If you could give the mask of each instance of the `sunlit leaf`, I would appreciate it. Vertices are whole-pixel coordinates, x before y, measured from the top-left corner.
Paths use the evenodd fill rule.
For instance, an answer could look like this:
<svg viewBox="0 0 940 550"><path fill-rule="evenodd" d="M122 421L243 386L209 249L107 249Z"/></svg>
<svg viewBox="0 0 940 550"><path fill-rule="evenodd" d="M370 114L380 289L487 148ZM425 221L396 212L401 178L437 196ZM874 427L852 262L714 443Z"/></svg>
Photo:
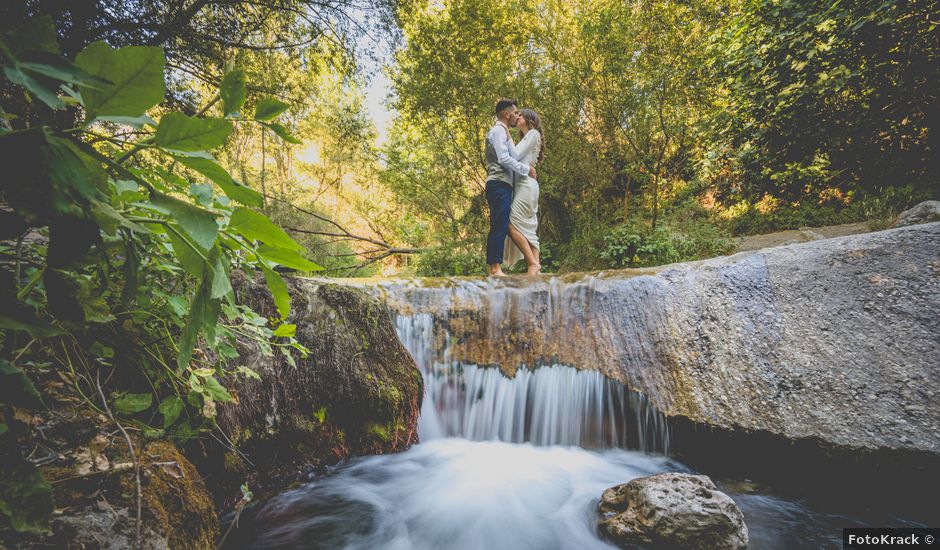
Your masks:
<svg viewBox="0 0 940 550"><path fill-rule="evenodd" d="M230 227L245 237L257 240L272 247L299 250L303 250L303 246L297 243L286 234L282 229L278 227L268 218L247 208L242 207L235 210L230 219Z"/></svg>
<svg viewBox="0 0 940 550"><path fill-rule="evenodd" d="M221 385L215 377L211 376L205 379L204 388L206 394L217 402L229 402L233 400L233 398L229 392Z"/></svg>
<svg viewBox="0 0 940 550"><path fill-rule="evenodd" d="M205 252L211 248L215 241L218 231L218 225L214 214L201 208L155 191L150 193L152 203L163 210L173 218L190 238Z"/></svg>
<svg viewBox="0 0 940 550"><path fill-rule="evenodd" d="M265 125L273 131L277 135L283 140L289 143L296 144L302 144L303 142L297 138L291 135L283 125L278 123L265 123Z"/></svg>
<svg viewBox="0 0 940 550"><path fill-rule="evenodd" d="M150 408L152 404L152 394L148 393L127 393L114 400L113 405L117 412L125 415L132 414L144 411Z"/></svg>
<svg viewBox="0 0 940 550"><path fill-rule="evenodd" d="M147 115L143 115L139 116L99 116L95 118L95 121L109 122L126 126L129 126L137 129L141 129L145 126L150 126L156 128L157 122Z"/></svg>
<svg viewBox="0 0 940 550"><path fill-rule="evenodd" d="M317 264L303 257L298 250L294 249L277 248L266 245L261 245L256 251L259 255L268 260L289 268L305 271L313 271L322 270L323 268Z"/></svg>
<svg viewBox="0 0 940 550"><path fill-rule="evenodd" d="M148 109L162 101L166 90L164 76L165 56L162 48L156 47L130 46L113 49L101 40L89 45L76 56L75 64L89 74L111 82L109 85L92 87L80 86L79 90L90 120L102 115L135 117L143 114Z"/></svg>
<svg viewBox="0 0 940 550"><path fill-rule="evenodd" d="M172 112L163 116L158 125L154 139L154 143L158 146L169 150L180 151L202 151L216 148L224 144L232 130L232 123L226 119L189 117L184 114L176 112Z"/></svg>
<svg viewBox="0 0 940 550"><path fill-rule="evenodd" d="M296 333L297 328L295 324L282 323L278 328L273 331L273 335L277 337L294 337Z"/></svg>
<svg viewBox="0 0 940 550"><path fill-rule="evenodd" d="M243 70L237 69L226 74L223 78L220 88L220 94L223 105L223 111L226 116L233 115L237 115L245 102L247 93L246 82L246 77Z"/></svg>
<svg viewBox="0 0 940 550"><path fill-rule="evenodd" d="M213 160L204 158L176 156L175 158L182 164L204 175L217 184L228 197L247 206L259 207L263 205L263 197L260 193L234 180L227 171Z"/></svg>
<svg viewBox="0 0 940 550"><path fill-rule="evenodd" d="M285 111L290 106L287 103L273 98L261 98L256 105L254 119L260 121L268 121L276 117Z"/></svg>

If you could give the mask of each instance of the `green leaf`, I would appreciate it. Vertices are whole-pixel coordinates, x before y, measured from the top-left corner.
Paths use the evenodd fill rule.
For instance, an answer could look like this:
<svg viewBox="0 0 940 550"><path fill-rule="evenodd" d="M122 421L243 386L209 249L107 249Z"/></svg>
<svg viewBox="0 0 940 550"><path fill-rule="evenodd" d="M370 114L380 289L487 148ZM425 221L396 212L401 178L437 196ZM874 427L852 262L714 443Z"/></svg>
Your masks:
<svg viewBox="0 0 940 550"><path fill-rule="evenodd" d="M268 121L283 113L289 106L288 104L273 98L262 98L256 105L254 118L258 121Z"/></svg>
<svg viewBox="0 0 940 550"><path fill-rule="evenodd" d="M237 373L242 374L246 378L251 378L255 380L261 380L261 376L256 372L250 368L242 365L238 365L235 369ZM237 357L237 354L234 356Z"/></svg>
<svg viewBox="0 0 940 550"><path fill-rule="evenodd" d="M189 366L197 337L205 322L208 304L208 294L205 275L197 288L183 329L180 335L178 346L179 347L177 361L179 373Z"/></svg>
<svg viewBox="0 0 940 550"><path fill-rule="evenodd" d="M43 533L48 532L48 523L54 508L50 484L33 464L18 457L11 461L4 461L3 474L0 478L0 515L6 516L14 530L24 532Z"/></svg>
<svg viewBox="0 0 940 550"><path fill-rule="evenodd" d="M8 431L8 426L4 423L0 422L0 435L2 435Z"/></svg>
<svg viewBox="0 0 940 550"><path fill-rule="evenodd" d="M290 303L291 301L287 285L281 275L261 263L261 268L269 288L271 292L277 309L281 317L286 319L290 312Z"/></svg>
<svg viewBox="0 0 940 550"><path fill-rule="evenodd" d="M233 398L229 392L221 385L215 377L210 376L204 380L204 389L206 394L214 400L218 402L229 402L233 400Z"/></svg>
<svg viewBox="0 0 940 550"><path fill-rule="evenodd" d="M113 49L101 40L89 45L76 56L75 64L89 74L110 82L109 86L80 86L79 90L90 121L100 115L137 117L162 101L166 90L164 78L165 56L162 48L156 47L132 46Z"/></svg>
<svg viewBox="0 0 940 550"><path fill-rule="evenodd" d="M313 271L322 270L323 268L315 263L306 259L296 250L292 249L276 248L265 245L261 245L256 251L259 255L268 260L289 268L305 271Z"/></svg>
<svg viewBox="0 0 940 550"><path fill-rule="evenodd" d="M6 360L0 358L0 404L12 405L20 408L37 409L44 409L45 407L36 388L22 370L18 368Z"/></svg>
<svg viewBox="0 0 940 550"><path fill-rule="evenodd" d="M0 328L17 330L28 332L33 338L41 338L62 335L66 332L51 325L47 322L37 317L31 308L20 303L24 307L17 307L16 310L8 310L4 312L0 312ZM4 304L5 307L10 304Z"/></svg>
<svg viewBox="0 0 940 550"><path fill-rule="evenodd" d="M296 144L302 144L303 142L297 138L291 135L283 125L278 123L266 123L264 124L283 140L289 143Z"/></svg>
<svg viewBox="0 0 940 550"><path fill-rule="evenodd" d="M245 102L247 93L246 82L246 77L243 70L239 69L227 73L223 78L220 89L220 94L223 104L223 111L226 116L233 115L237 115Z"/></svg>
<svg viewBox="0 0 940 550"><path fill-rule="evenodd" d="M15 67L4 67L3 72L9 81L25 88L52 109L58 109L66 106L58 96L55 90L49 88L36 79Z"/></svg>
<svg viewBox="0 0 940 550"><path fill-rule="evenodd" d="M204 318L204 329L207 343L210 348L214 349L218 346L217 333L217 329L218 321L221 310L221 302L219 299L209 298L206 303L206 312Z"/></svg>
<svg viewBox="0 0 940 550"><path fill-rule="evenodd" d="M214 191L211 185L207 184L200 184L194 183L189 186L189 195L196 200L197 204L208 207L212 205L214 196Z"/></svg>
<svg viewBox="0 0 940 550"><path fill-rule="evenodd" d="M216 258L213 268L213 275L212 286L210 294L210 298L221 298L233 292L229 277L221 258Z"/></svg>
<svg viewBox="0 0 940 550"><path fill-rule="evenodd" d="M296 325L294 324L282 323L278 328L273 331L273 335L277 337L294 337L296 333Z"/></svg>
<svg viewBox="0 0 940 550"><path fill-rule="evenodd" d="M152 190L151 195L151 202L174 219L188 236L205 252L212 248L218 233L218 225L215 220L214 214L201 208L161 193Z"/></svg>
<svg viewBox="0 0 940 550"><path fill-rule="evenodd" d="M66 60L56 57L42 63L34 62L22 62L17 67L64 82L82 85L86 86L90 88L100 89L111 84L109 81L90 74Z"/></svg>
<svg viewBox="0 0 940 550"><path fill-rule="evenodd" d="M303 246L297 243L265 216L243 207L239 207L232 215L230 219L230 226L236 231L248 239L255 239L273 247L298 250L303 250Z"/></svg>
<svg viewBox="0 0 940 550"><path fill-rule="evenodd" d="M122 227L140 233L151 233L148 229L136 223L130 221L110 205L104 202L96 200L91 200L92 214L98 224L110 235L114 235L118 227Z"/></svg>
<svg viewBox="0 0 940 550"><path fill-rule="evenodd" d="M144 411L150 408L152 404L152 394L148 393L129 393L121 396L114 400L113 405L117 412L125 415L132 414Z"/></svg>
<svg viewBox="0 0 940 550"><path fill-rule="evenodd" d="M183 113L172 112L163 116L160 121L154 139L154 143L161 148L178 151L200 151L213 149L223 145L232 131L232 123L226 119L189 117Z"/></svg>
<svg viewBox="0 0 940 550"><path fill-rule="evenodd" d="M55 24L51 16L45 15L38 17L31 17L17 25L15 29L3 34L2 41L18 58L29 52L41 52L55 55L59 54Z"/></svg>
<svg viewBox="0 0 940 550"><path fill-rule="evenodd" d="M184 409L184 405L181 399L178 396L174 395L166 398L161 402L158 408L159 411L163 417L163 428L165 429L172 425L177 420Z"/></svg>
<svg viewBox="0 0 940 550"><path fill-rule="evenodd" d="M202 174L217 184L229 198L248 206L259 207L263 205L263 196L258 192L234 180L227 171L218 164L214 160L196 157L173 156L175 159L185 166Z"/></svg>
<svg viewBox="0 0 940 550"><path fill-rule="evenodd" d="M194 249L194 245L172 231L167 232L174 253L185 271L190 274L200 279L204 273L206 262Z"/></svg>
<svg viewBox="0 0 940 550"><path fill-rule="evenodd" d="M155 128L157 127L157 122L147 115L142 115L140 116L99 116L94 119L94 122L100 121L105 122L109 122L121 125L128 126L138 129L142 129L144 126L148 125Z"/></svg>

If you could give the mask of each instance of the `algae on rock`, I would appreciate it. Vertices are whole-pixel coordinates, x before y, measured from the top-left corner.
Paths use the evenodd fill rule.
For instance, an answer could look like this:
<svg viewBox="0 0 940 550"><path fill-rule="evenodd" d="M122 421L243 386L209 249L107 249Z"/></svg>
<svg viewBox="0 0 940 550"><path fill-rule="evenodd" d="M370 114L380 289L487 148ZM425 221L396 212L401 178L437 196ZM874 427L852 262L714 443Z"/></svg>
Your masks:
<svg viewBox="0 0 940 550"><path fill-rule="evenodd" d="M288 322L297 325L295 338L310 351L293 366L282 355L264 356L253 342L241 342L238 363L252 368L261 375L261 379L228 380L228 388L238 402L220 405L216 421L237 449L222 456L221 466L225 473L212 481L229 495L246 478L262 486L296 479L299 475L353 456L400 451L417 441L417 422L424 386L416 364L397 338L385 305L360 290L303 279L287 278L294 305ZM275 316L275 308L262 281L240 280L236 286L241 303L247 303L263 315Z"/></svg>

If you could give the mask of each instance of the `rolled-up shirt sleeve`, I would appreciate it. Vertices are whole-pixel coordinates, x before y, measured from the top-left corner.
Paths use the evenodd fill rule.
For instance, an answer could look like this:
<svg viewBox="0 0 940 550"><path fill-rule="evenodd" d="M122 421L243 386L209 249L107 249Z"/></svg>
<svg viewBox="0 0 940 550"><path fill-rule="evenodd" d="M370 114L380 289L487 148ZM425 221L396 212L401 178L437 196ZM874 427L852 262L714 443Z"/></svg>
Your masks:
<svg viewBox="0 0 940 550"><path fill-rule="evenodd" d="M490 141L496 153L498 162L505 168L522 176L528 175L531 167L513 158L509 151L507 144L507 130L497 124L490 131L487 137Z"/></svg>

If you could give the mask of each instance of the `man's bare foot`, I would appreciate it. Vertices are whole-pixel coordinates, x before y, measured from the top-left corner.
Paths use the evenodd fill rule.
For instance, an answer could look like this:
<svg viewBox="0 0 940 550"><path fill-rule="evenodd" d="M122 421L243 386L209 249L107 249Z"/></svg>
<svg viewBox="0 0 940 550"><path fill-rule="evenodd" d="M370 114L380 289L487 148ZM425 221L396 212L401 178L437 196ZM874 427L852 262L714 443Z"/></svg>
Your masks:
<svg viewBox="0 0 940 550"><path fill-rule="evenodd" d="M541 268L540 264L531 264L527 269L527 275L539 275L540 273L540 268Z"/></svg>

